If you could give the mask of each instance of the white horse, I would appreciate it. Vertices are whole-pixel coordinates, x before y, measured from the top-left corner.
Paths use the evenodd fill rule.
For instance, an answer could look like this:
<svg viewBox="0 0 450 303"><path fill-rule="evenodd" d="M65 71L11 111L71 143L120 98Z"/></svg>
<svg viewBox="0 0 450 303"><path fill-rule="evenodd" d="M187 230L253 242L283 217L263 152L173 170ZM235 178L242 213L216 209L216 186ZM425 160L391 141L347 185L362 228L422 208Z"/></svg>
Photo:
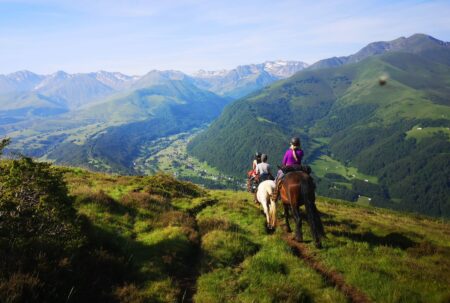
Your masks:
<svg viewBox="0 0 450 303"><path fill-rule="evenodd" d="M275 229L276 221L276 201L272 199L272 194L276 186L274 181L270 180L267 180L260 183L258 187L257 194L256 196L258 201L263 207L264 212L266 216L267 226L267 230L271 231Z"/></svg>

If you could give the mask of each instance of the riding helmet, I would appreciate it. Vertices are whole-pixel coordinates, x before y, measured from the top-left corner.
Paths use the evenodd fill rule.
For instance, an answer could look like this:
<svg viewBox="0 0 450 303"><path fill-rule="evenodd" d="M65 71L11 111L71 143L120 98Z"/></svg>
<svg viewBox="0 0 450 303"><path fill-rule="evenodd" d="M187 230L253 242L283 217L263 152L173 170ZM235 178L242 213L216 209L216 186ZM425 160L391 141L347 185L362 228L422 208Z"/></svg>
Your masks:
<svg viewBox="0 0 450 303"><path fill-rule="evenodd" d="M300 145L300 138L296 137L293 137L290 142L293 146L299 147Z"/></svg>
<svg viewBox="0 0 450 303"><path fill-rule="evenodd" d="M255 155L255 157L256 159L260 159L262 155L260 152L256 152Z"/></svg>

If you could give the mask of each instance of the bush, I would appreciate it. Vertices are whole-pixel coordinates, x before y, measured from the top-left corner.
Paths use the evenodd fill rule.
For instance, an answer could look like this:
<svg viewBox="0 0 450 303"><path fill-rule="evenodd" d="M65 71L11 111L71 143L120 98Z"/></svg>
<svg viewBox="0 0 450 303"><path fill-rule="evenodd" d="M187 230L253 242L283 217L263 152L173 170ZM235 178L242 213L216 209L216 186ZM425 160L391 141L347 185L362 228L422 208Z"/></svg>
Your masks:
<svg viewBox="0 0 450 303"><path fill-rule="evenodd" d="M50 301L67 296L67 283L63 277L67 274L67 268L72 269L72 265L68 258L74 257L79 249L86 243L86 239L81 233L78 220L70 198L67 194L67 188L61 174L54 170L48 163L38 163L29 158L24 157L14 160L0 162L0 242L2 246L0 253L0 302L18 302L23 300Z"/></svg>

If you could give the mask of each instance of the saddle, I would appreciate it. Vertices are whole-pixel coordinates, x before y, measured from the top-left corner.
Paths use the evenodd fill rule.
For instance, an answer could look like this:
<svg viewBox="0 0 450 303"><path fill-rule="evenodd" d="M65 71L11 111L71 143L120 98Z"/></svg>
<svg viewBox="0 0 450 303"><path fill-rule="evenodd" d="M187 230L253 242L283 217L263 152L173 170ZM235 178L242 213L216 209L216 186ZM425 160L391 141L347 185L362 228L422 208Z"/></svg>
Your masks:
<svg viewBox="0 0 450 303"><path fill-rule="evenodd" d="M280 190L281 184L285 177L287 173L293 172L300 171L307 173L308 175L311 175L312 170L310 166L306 165L301 165L295 164L297 165L283 166L278 166L279 169L282 170L284 175L278 180L277 181L276 186L277 190ZM316 187L316 185L313 178L310 176L312 181L313 188L315 189Z"/></svg>
<svg viewBox="0 0 450 303"><path fill-rule="evenodd" d="M312 171L310 166L306 165L301 165L295 164L297 165L283 166L278 166L278 168L282 170L284 174L286 174L290 172L301 171L302 171L310 175Z"/></svg>

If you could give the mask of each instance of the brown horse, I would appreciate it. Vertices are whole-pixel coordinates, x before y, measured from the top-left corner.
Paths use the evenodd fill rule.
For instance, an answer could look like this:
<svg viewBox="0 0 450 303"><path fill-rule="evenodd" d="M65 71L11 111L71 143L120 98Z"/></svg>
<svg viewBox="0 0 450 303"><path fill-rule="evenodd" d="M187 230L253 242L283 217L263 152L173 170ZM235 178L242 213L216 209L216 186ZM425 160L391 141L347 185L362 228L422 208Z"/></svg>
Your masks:
<svg viewBox="0 0 450 303"><path fill-rule="evenodd" d="M320 216L315 204L315 186L312 178L306 173L302 171L288 172L281 181L281 185L276 187L273 193L272 199L276 201L280 195L284 207L286 226L288 232L292 231L289 224L289 210L291 208L296 225L295 239L299 242L303 241L302 228L302 219L300 211L300 206L305 205L306 212L308 221L315 244L316 247L321 248L321 237L325 237L324 229L321 221Z"/></svg>

